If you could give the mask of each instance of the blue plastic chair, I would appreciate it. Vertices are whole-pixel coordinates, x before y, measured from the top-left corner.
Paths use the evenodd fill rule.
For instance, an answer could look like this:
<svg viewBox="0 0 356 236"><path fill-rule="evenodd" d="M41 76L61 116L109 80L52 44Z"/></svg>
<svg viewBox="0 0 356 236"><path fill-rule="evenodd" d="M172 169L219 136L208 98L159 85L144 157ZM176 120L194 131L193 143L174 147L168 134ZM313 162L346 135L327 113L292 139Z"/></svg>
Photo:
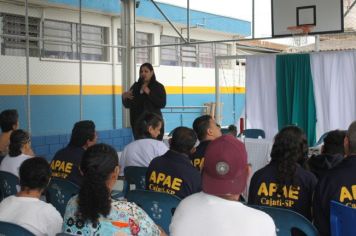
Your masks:
<svg viewBox="0 0 356 236"><path fill-rule="evenodd" d="M0 221L0 235L11 236L15 235L18 236L34 236L34 234L26 229L16 224L12 224L14 223Z"/></svg>
<svg viewBox="0 0 356 236"><path fill-rule="evenodd" d="M0 201L5 198L11 195L13 195L17 193L17 188L15 187L19 185L19 178L13 174L9 172L4 171L0 171Z"/></svg>
<svg viewBox="0 0 356 236"><path fill-rule="evenodd" d="M335 201L331 201L330 206L330 214L331 236L335 236L356 235L356 229L355 225L356 219L356 209L347 206Z"/></svg>
<svg viewBox="0 0 356 236"><path fill-rule="evenodd" d="M127 183L127 191L131 190L130 189L130 185L135 185L135 189L141 189L145 190L146 188L146 177L147 169L149 168L145 167L129 166L124 169L124 174L125 180Z"/></svg>
<svg viewBox="0 0 356 236"><path fill-rule="evenodd" d="M152 219L156 224L160 226L168 233L169 231L169 226L171 222L172 216L176 208L181 200L176 196L165 193L157 192L146 190L132 190L127 193L127 200L135 203L143 209Z"/></svg>
<svg viewBox="0 0 356 236"><path fill-rule="evenodd" d="M292 235L291 229L298 229L303 232L308 236L318 236L318 231L312 224L309 220L302 215L296 212L287 209L274 207L263 206L253 205L249 205L249 206L259 210L263 211L272 217L276 226L276 230L277 236L285 236Z"/></svg>
<svg viewBox="0 0 356 236"><path fill-rule="evenodd" d="M260 129L245 129L243 132L238 135L238 137L245 136L247 138L254 138L256 139L260 137L264 139L265 138L265 134L264 130Z"/></svg>
<svg viewBox="0 0 356 236"><path fill-rule="evenodd" d="M47 202L51 203L59 212L62 216L63 217L64 215L66 206L70 198L75 195L79 192L79 187L75 184L69 181L57 178L52 178L47 189Z"/></svg>

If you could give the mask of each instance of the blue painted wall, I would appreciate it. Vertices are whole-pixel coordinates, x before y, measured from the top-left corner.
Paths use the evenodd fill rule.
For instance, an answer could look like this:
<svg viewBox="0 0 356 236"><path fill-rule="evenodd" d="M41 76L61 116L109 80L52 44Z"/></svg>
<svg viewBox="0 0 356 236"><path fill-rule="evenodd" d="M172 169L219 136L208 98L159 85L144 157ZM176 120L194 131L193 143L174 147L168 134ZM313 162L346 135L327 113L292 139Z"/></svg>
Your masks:
<svg viewBox="0 0 356 236"><path fill-rule="evenodd" d="M45 136L31 136L32 143L32 147L36 155L44 157L50 162L56 152L67 145L70 139L70 133L66 134ZM123 128L121 129L101 131L98 131L98 143L105 143L110 145L114 147L118 151L122 151L125 146L133 140L131 129L127 128Z"/></svg>
<svg viewBox="0 0 356 236"><path fill-rule="evenodd" d="M247 21L222 16L203 12L194 10L191 10L190 15L190 26L201 25L205 28L219 31L238 34L247 36L251 34L251 23ZM160 8L171 21L178 23L186 24L187 20L187 13L185 8L174 6L167 4L162 3L158 3ZM146 0L147 1L141 1L139 8L136 9L136 15L148 18L161 20L162 21L166 21L162 15L155 7L151 2Z"/></svg>
<svg viewBox="0 0 356 236"><path fill-rule="evenodd" d="M102 11L108 13L118 13L121 11L120 7L119 0L82 0L82 7L85 8L89 9ZM64 5L68 5L74 7L79 7L79 0L48 0L48 2L53 3Z"/></svg>
<svg viewBox="0 0 356 236"><path fill-rule="evenodd" d="M80 119L79 108L79 96L31 96L31 133L35 136L52 135L65 134L70 133L74 123ZM94 120L97 130L111 130L115 128L122 128L122 109L121 96L101 95L89 95L83 97L83 119ZM221 101L223 104L223 112L222 110L223 120L222 125L234 124L239 118L244 108L245 94L221 94ZM27 101L25 96L0 96L0 110L14 108L18 110L20 118L20 127L27 130L27 118L26 105ZM167 114L164 109L164 117L166 124L166 133L182 124L190 127L194 119L201 114L198 109L196 113L188 114ZM184 94L184 106L201 106L205 103L215 101L215 94ZM182 95L167 95L167 106L182 106ZM114 99L116 104L116 122L114 119L114 111L113 107ZM233 114L234 99L235 101L235 118Z"/></svg>
<svg viewBox="0 0 356 236"><path fill-rule="evenodd" d="M222 126L226 126L237 123L244 109L245 103L245 94L235 94L235 96L232 94L221 94L221 102L223 103L222 112L223 119ZM191 127L194 120L197 117L202 114L196 113L200 110L194 109L195 113L186 113L182 114L166 113L169 111L167 109L163 109L163 114L165 122L165 132L168 132L172 130L176 127L181 125ZM215 101L215 95L211 94L185 94L184 96L185 106L203 106L204 103L213 102ZM183 106L182 101L182 95L167 95L167 106ZM235 109L235 115L232 113Z"/></svg>
<svg viewBox="0 0 356 236"><path fill-rule="evenodd" d="M237 34L247 36L251 35L251 23L248 21L208 13L194 10L191 10L190 15L190 22L191 26L200 25L204 28L224 32ZM106 13L117 14L121 14L121 5L118 0L82 0L82 7L93 10L100 11ZM162 3L156 3L172 22L186 24L187 13L185 8ZM162 21L165 21L165 19L152 3L150 0L141 0L139 6L136 10L136 15L139 16ZM79 0L48 0L48 2L63 5L68 5L74 7L79 7Z"/></svg>

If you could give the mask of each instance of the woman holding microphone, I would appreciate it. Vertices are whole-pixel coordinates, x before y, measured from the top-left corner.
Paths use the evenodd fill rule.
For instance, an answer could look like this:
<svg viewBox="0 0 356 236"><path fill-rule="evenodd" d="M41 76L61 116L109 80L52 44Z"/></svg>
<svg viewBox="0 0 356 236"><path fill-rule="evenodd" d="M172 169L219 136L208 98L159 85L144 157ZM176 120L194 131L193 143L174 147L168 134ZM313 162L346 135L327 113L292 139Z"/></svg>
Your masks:
<svg viewBox="0 0 356 236"><path fill-rule="evenodd" d="M166 103L166 92L164 86L156 80L156 77L154 72L153 67L150 63L145 63L140 66L140 76L139 80L132 85L129 91L124 92L122 95L122 102L125 107L130 109L130 124L134 131L135 124L138 119L143 113L148 112L152 112L157 114L162 117L161 109L165 107ZM159 138L157 139L162 140L164 133L164 128L163 124L161 130ZM135 140L137 135L134 133Z"/></svg>

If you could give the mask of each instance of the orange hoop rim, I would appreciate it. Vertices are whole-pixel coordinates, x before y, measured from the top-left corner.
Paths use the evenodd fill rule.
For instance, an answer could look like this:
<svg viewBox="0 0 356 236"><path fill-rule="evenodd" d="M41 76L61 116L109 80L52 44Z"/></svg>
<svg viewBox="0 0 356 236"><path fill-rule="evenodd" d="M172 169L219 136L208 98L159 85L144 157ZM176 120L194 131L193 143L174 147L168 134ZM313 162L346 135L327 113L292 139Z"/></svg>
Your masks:
<svg viewBox="0 0 356 236"><path fill-rule="evenodd" d="M311 32L311 30L316 26L314 25L301 25L299 26L291 26L287 27L287 30L291 31L294 34L307 34Z"/></svg>

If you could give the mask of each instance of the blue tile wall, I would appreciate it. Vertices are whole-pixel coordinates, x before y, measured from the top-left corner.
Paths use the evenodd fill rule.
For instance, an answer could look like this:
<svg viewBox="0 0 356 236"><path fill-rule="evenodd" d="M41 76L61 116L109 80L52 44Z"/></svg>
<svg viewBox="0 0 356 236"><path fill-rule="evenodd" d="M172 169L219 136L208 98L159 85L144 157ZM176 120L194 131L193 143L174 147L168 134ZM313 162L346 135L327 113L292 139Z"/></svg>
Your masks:
<svg viewBox="0 0 356 236"><path fill-rule="evenodd" d="M70 139L70 134L60 134L62 135L39 136L35 136L31 137L32 147L36 155L44 157L49 161L51 160L56 152L67 145ZM131 128L122 128L122 129L99 131L97 131L99 137L98 139L98 143L105 143L111 145L118 151L122 151L125 146L133 140L132 132Z"/></svg>

